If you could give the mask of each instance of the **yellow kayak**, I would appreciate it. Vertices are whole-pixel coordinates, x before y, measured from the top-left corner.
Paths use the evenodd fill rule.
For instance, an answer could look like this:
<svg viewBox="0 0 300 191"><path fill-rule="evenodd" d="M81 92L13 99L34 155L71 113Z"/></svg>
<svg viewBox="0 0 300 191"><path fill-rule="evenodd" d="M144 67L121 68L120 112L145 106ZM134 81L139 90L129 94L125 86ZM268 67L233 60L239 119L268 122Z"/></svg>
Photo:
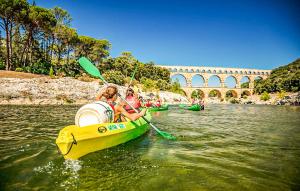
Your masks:
<svg viewBox="0 0 300 191"><path fill-rule="evenodd" d="M60 151L63 155L65 159L77 159L89 153L108 148L121 144L136 138L140 136L149 130L149 126L144 119L140 118L135 121L122 122L118 123L108 123L98 124L81 127L74 125L68 126L63 128L59 133L56 143ZM150 121L152 117L148 111L145 117Z"/></svg>

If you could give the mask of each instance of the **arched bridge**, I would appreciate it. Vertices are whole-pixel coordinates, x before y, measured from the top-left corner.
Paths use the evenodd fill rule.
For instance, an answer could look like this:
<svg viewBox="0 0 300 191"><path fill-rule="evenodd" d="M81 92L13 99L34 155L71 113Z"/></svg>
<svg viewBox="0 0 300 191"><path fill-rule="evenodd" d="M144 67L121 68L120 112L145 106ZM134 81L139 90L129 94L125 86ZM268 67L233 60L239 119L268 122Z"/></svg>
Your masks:
<svg viewBox="0 0 300 191"><path fill-rule="evenodd" d="M254 81L259 78L263 79L267 78L270 74L271 70L250 69L240 68L233 68L211 67L203 67L181 66L160 66L169 69L171 78L174 76L179 75L183 76L186 82L186 86L181 87L189 98L194 90L200 90L204 94L204 98L209 97L209 93L213 90L217 90L215 91L218 92L218 97L224 98L227 92L231 91L234 97L241 97L241 95L245 93L248 95L253 95ZM209 79L214 76L218 78L221 86L215 87L211 87L208 85ZM204 82L202 86L193 86L192 83L194 77L199 76ZM230 88L226 86L225 81L229 77L235 79L235 87ZM241 88L241 82L242 78L248 78L249 86L245 88Z"/></svg>

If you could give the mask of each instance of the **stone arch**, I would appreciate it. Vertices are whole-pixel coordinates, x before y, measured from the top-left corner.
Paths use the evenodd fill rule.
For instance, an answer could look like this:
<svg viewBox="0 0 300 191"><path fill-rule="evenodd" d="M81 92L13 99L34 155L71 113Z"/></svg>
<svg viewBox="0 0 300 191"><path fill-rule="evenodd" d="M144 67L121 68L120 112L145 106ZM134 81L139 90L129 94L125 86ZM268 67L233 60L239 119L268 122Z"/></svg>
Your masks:
<svg viewBox="0 0 300 191"><path fill-rule="evenodd" d="M213 70L213 73L216 74L216 70Z"/></svg>
<svg viewBox="0 0 300 191"><path fill-rule="evenodd" d="M238 80L233 76L231 75L226 77L224 82L225 86L226 87L231 88L235 88L237 86L238 82Z"/></svg>
<svg viewBox="0 0 300 191"><path fill-rule="evenodd" d="M244 74L247 74L247 71L244 71Z"/></svg>
<svg viewBox="0 0 300 191"><path fill-rule="evenodd" d="M262 75L264 75L264 72L261 72Z"/></svg>
<svg viewBox="0 0 300 191"><path fill-rule="evenodd" d="M205 72L210 73L211 73L211 70L210 69Z"/></svg>
<svg viewBox="0 0 300 191"><path fill-rule="evenodd" d="M221 74L222 74L222 70L219 70L218 73Z"/></svg>
<svg viewBox="0 0 300 191"><path fill-rule="evenodd" d="M216 89L212 89L210 92L209 90L208 97L212 98L210 97L214 97L221 98L222 96L222 95L220 91Z"/></svg>
<svg viewBox="0 0 300 191"><path fill-rule="evenodd" d="M177 68L175 68L174 67L173 72L177 72Z"/></svg>
<svg viewBox="0 0 300 191"><path fill-rule="evenodd" d="M251 95L250 91L246 90L244 90L243 92L242 90L241 97L243 97L244 95L249 96Z"/></svg>
<svg viewBox="0 0 300 191"><path fill-rule="evenodd" d="M187 85L187 80L185 76L181 74L175 74L171 76L171 80L172 82L177 81L177 78L179 83L180 83L181 87L186 87Z"/></svg>
<svg viewBox="0 0 300 191"><path fill-rule="evenodd" d="M237 92L234 90L229 90L225 93L225 97L229 98L232 97L237 98L238 96Z"/></svg>
<svg viewBox="0 0 300 191"><path fill-rule="evenodd" d="M238 71L233 72L236 74L238 74Z"/></svg>
<svg viewBox="0 0 300 191"><path fill-rule="evenodd" d="M185 72L188 72L188 69L185 69Z"/></svg>
<svg viewBox="0 0 300 191"><path fill-rule="evenodd" d="M183 72L183 69L179 69L179 72Z"/></svg>
<svg viewBox="0 0 300 191"><path fill-rule="evenodd" d="M191 98L195 98L204 99L205 98L205 94L204 91L203 91L200 89L196 89L194 90L193 90L191 94Z"/></svg>
<svg viewBox="0 0 300 191"><path fill-rule="evenodd" d="M255 81L260 80L262 80L264 78L260 76L256 76L254 79Z"/></svg>
<svg viewBox="0 0 300 191"><path fill-rule="evenodd" d="M207 82L209 88L210 87L221 87L221 78L217 75L214 75L210 76Z"/></svg>
<svg viewBox="0 0 300 191"><path fill-rule="evenodd" d="M200 72L205 73L205 70L204 69Z"/></svg>
<svg viewBox="0 0 300 191"><path fill-rule="evenodd" d="M260 75L260 72L257 72L258 75Z"/></svg>
<svg viewBox="0 0 300 191"><path fill-rule="evenodd" d="M199 74L194 75L191 79L192 87L204 87L205 82L205 78L201 75Z"/></svg>
<svg viewBox="0 0 300 191"><path fill-rule="evenodd" d="M228 71L226 70L223 72L226 74L228 74Z"/></svg>
<svg viewBox="0 0 300 191"><path fill-rule="evenodd" d="M250 96L251 96L251 92L247 90L245 90L241 92L241 98L246 99Z"/></svg>
<svg viewBox="0 0 300 191"><path fill-rule="evenodd" d="M238 72L241 74L243 74L243 71Z"/></svg>
<svg viewBox="0 0 300 191"><path fill-rule="evenodd" d="M250 78L247 76L243 76L240 81L241 87L242 88L249 88L249 84L251 83Z"/></svg>
<svg viewBox="0 0 300 191"><path fill-rule="evenodd" d="M194 69L191 69L190 72L194 73Z"/></svg>
<svg viewBox="0 0 300 191"><path fill-rule="evenodd" d="M198 69L195 71L198 73L201 71Z"/></svg>

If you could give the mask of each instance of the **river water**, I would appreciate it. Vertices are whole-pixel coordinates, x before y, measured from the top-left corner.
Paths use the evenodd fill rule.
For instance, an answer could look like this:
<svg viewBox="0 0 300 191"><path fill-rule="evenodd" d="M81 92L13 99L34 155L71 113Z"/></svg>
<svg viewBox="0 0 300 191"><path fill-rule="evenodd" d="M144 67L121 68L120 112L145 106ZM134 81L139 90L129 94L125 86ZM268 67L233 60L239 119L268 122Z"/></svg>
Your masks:
<svg viewBox="0 0 300 191"><path fill-rule="evenodd" d="M173 106L167 111L153 114L153 123L163 130L171 133L177 137L176 141L165 140L152 131L137 139L115 147L89 154L76 161L65 161L57 151L55 141L60 129L67 125L74 123L74 117L79 106L0 106L0 190L152 190L294 190L300 190L300 108L287 106L230 105L208 105L205 111L197 112L185 111Z"/></svg>

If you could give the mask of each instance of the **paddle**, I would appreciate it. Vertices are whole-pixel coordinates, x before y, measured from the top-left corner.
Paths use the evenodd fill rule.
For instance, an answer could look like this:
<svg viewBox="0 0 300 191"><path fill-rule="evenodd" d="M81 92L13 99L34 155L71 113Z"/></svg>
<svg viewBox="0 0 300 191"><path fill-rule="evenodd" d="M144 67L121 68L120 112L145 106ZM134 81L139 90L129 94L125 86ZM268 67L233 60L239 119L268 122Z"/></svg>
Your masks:
<svg viewBox="0 0 300 191"><path fill-rule="evenodd" d="M100 72L97 67L93 64L85 57L81 57L79 60L79 62L82 68L88 73L93 76L98 78L102 80L105 85L108 85L108 83L103 77L100 73ZM147 119L143 116L141 117L158 133L165 138L173 140L174 140L177 138L172 135L166 132L160 130L156 127ZM118 93L117 95L124 101L137 113L139 113L138 112L132 105L128 103L126 99L125 99Z"/></svg>
<svg viewBox="0 0 300 191"><path fill-rule="evenodd" d="M137 70L137 68L138 64L136 64L134 71L132 75L127 89L129 88L131 84Z"/></svg>

